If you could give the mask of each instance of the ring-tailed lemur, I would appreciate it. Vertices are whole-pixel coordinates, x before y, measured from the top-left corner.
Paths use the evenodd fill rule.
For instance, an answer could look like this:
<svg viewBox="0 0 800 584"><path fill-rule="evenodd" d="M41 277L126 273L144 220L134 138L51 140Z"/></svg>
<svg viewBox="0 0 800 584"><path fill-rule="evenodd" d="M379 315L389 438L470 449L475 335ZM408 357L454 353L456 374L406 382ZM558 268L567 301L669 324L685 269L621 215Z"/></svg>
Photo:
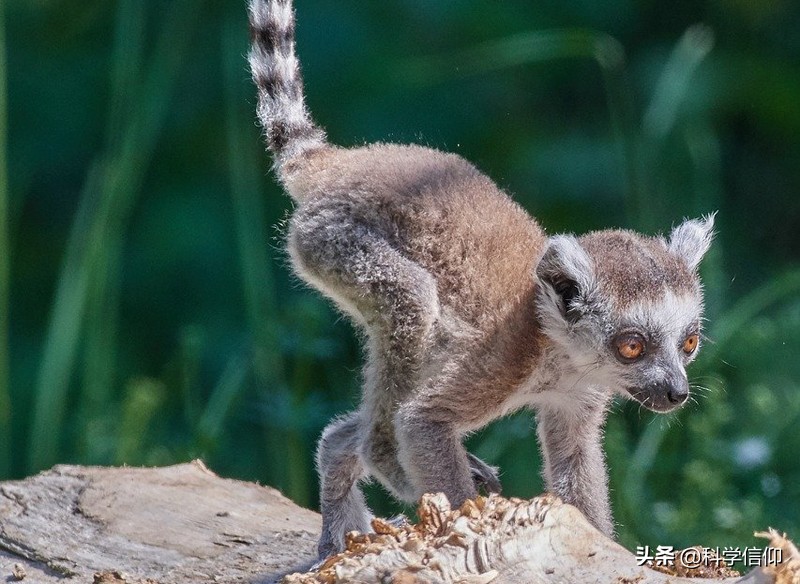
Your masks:
<svg viewBox="0 0 800 584"><path fill-rule="evenodd" d="M684 403L690 391L684 367L695 357L699 345L703 303L697 267L712 241L713 216L684 222L663 239L617 230L547 237L532 218L474 166L459 156L415 145L375 144L347 150L330 144L305 107L302 81L294 44L294 13L290 0L251 0L249 10L252 44L249 60L258 95L258 113L279 179L296 204L288 233L288 251L297 274L335 302L366 334L366 359L360 408L333 421L323 432L317 451L323 525L318 551L321 557L342 548L348 530L369 531L371 516L357 483L371 474L401 500L413 501L426 492L444 492L454 506L477 495L478 485L499 491L495 470L464 450L463 435L523 406L535 409L547 488L579 508L605 534L614 533L601 440L606 410L613 393L627 394L653 411L666 412Z"/></svg>

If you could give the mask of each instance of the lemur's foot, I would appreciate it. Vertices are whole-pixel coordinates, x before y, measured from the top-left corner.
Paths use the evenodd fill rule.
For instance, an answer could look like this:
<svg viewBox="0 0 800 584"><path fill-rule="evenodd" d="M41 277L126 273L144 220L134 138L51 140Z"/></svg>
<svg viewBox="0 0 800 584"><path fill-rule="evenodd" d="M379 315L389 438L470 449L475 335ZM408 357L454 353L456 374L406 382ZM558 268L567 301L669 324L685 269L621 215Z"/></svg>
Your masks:
<svg viewBox="0 0 800 584"><path fill-rule="evenodd" d="M324 531L317 548L317 562L313 564L310 570L315 571L321 567L330 556L340 552L342 550L335 543L329 533Z"/></svg>
<svg viewBox="0 0 800 584"><path fill-rule="evenodd" d="M309 568L309 571L318 571L330 556L343 552L335 543L327 530L324 530L323 534L318 544L317 553L318 560ZM390 525L395 528L402 529L411 525L409 519L404 514L399 514L385 520Z"/></svg>
<svg viewBox="0 0 800 584"><path fill-rule="evenodd" d="M482 489L488 494L492 493L499 494L502 492L502 486L498 476L499 472L499 468L487 464L477 457L468 452L467 455L473 480L475 485L478 490Z"/></svg>

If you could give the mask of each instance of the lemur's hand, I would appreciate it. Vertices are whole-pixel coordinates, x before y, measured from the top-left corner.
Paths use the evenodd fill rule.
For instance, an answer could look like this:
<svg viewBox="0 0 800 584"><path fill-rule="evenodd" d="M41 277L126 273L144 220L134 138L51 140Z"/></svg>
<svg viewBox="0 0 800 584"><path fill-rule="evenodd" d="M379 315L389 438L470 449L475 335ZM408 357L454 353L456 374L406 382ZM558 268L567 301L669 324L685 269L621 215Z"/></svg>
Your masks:
<svg viewBox="0 0 800 584"><path fill-rule="evenodd" d="M502 486L498 476L499 472L499 468L487 464L477 457L468 452L467 455L470 467L471 474L476 488L479 490L483 489L488 494L494 493L499 495L502 491Z"/></svg>

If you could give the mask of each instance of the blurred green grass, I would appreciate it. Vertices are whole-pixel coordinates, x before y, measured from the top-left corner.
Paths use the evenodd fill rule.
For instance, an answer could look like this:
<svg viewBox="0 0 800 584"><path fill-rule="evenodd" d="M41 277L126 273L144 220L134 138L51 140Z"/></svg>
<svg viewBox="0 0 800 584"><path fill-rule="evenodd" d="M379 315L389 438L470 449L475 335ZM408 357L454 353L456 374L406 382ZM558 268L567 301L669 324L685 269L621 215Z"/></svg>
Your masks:
<svg viewBox="0 0 800 584"><path fill-rule="evenodd" d="M9 384L9 349L8 345L10 277L9 268L10 251L8 231L8 201L9 197L7 153L8 149L8 106L7 65L5 31L5 8L3 4L0 8L0 475L7 476L11 471L11 462L12 442L11 433L12 403Z"/></svg>
<svg viewBox="0 0 800 584"><path fill-rule="evenodd" d="M302 505L316 506L315 441L326 421L357 402L359 351L354 333L323 299L291 278L282 249L282 226L290 204L274 183L254 118L254 94L246 67L247 35L243 5L195 0L71 4L61 0L32 3L9 0L0 12L0 223L0 477L19 477L61 462L93 464L167 464L199 456L220 473L275 485ZM753 546L752 531L769 525L800 534L800 275L800 165L800 42L797 3L665 6L617 1L605 5L510 2L498 5L315 0L298 5L298 40L311 109L334 141L344 145L376 140L417 141L461 153L497 180L553 233L621 226L662 233L682 218L718 210L719 239L702 267L707 293L708 341L691 374L698 400L673 416L658 417L621 402L608 421L606 444L620 539L624 544ZM518 413L469 438L470 449L502 468L506 493L529 497L542 490L532 417ZM382 513L397 511L379 488L370 487L370 501Z"/></svg>

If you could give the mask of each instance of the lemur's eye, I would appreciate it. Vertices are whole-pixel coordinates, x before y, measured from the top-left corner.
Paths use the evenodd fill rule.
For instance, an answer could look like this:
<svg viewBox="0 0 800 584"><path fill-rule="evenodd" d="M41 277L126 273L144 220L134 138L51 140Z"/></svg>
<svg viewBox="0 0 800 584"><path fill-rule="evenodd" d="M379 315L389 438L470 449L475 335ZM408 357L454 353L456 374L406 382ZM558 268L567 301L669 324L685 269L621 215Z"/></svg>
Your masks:
<svg viewBox="0 0 800 584"><path fill-rule="evenodd" d="M690 355L696 350L699 342L699 338L698 334L692 334L685 339L683 343L683 350L685 354Z"/></svg>
<svg viewBox="0 0 800 584"><path fill-rule="evenodd" d="M640 358L645 353L646 347L646 341L641 335L633 333L631 334L623 334L615 339L615 343L618 359L624 363L630 363Z"/></svg>

